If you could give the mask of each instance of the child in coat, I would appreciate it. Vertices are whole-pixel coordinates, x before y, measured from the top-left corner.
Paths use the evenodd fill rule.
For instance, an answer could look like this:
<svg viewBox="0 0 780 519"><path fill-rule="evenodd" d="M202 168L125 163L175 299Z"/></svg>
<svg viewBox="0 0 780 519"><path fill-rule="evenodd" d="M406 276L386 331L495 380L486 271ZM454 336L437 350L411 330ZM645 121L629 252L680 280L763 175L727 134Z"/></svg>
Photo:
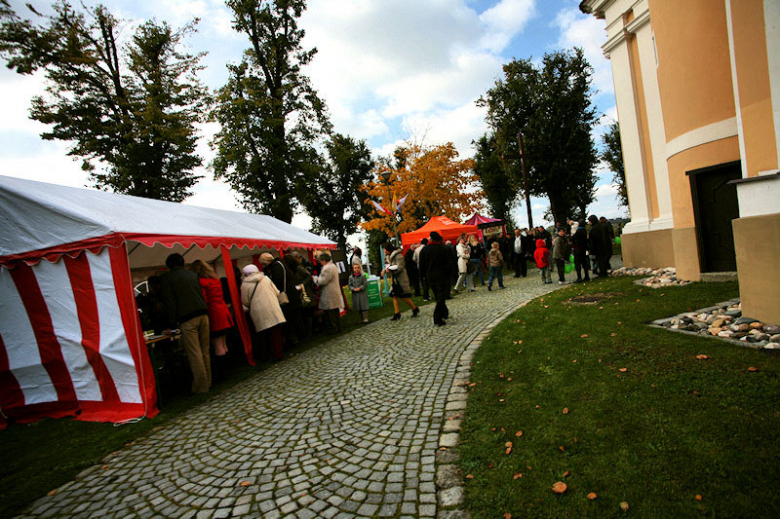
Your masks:
<svg viewBox="0 0 780 519"><path fill-rule="evenodd" d="M349 278L348 285L352 295L352 309L357 312L360 312L362 319L362 323L369 323L368 316L369 304L367 292L367 281L362 272L362 266L356 263L352 265L353 273Z"/></svg>
<svg viewBox="0 0 780 519"><path fill-rule="evenodd" d="M537 267L540 271L542 280L544 284L551 284L552 282L551 276L550 253L549 249L547 247L544 239L538 239L536 243L536 249L534 253L534 257Z"/></svg>

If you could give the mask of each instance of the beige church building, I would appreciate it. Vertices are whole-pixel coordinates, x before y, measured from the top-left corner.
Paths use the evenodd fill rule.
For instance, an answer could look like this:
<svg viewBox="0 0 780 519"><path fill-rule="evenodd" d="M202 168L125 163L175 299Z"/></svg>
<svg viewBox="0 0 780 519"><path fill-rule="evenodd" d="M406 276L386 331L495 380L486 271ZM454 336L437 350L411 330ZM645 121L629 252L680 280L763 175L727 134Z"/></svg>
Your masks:
<svg viewBox="0 0 780 519"><path fill-rule="evenodd" d="M579 9L606 21L606 42L601 49L611 61L625 167L631 220L622 232L623 254L625 266L676 267L678 278L699 281L723 272L737 272L744 315L780 324L780 86L780 0L583 0Z"/></svg>

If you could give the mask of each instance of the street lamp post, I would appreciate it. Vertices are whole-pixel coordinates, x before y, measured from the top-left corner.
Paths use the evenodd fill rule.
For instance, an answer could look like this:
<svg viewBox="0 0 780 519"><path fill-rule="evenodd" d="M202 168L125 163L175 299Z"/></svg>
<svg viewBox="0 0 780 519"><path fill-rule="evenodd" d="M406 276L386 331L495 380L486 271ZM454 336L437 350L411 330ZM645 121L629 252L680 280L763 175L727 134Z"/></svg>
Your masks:
<svg viewBox="0 0 780 519"><path fill-rule="evenodd" d="M532 211L530 201L529 185L524 157L523 148L523 137L521 132L518 132L518 138L519 152L522 170L525 194L527 211L527 215L530 229L533 229Z"/></svg>
<svg viewBox="0 0 780 519"><path fill-rule="evenodd" d="M386 184L388 193L388 203L391 203L392 198L390 188L390 180L392 173L389 171L385 171L379 175L384 179ZM395 211L392 207L389 208L393 211L392 216L396 246L400 245L400 243L397 226L397 219Z"/></svg>

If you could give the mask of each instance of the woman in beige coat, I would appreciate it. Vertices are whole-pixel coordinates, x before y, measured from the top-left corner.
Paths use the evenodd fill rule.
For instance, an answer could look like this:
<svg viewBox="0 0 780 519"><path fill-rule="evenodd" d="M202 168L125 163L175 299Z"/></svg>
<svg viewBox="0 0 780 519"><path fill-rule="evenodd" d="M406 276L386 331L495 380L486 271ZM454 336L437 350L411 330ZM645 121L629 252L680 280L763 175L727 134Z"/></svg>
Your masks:
<svg viewBox="0 0 780 519"><path fill-rule="evenodd" d="M399 299L403 300L412 310L412 317L417 317L419 310L415 305L411 298L411 289L406 268L404 256L401 249L397 249L390 243L384 243L383 247L385 254L387 266L382 272L386 280L390 278L392 282L390 294L392 298L395 314L391 320L399 320L401 316L400 312ZM386 275L388 272L390 276Z"/></svg>
<svg viewBox="0 0 780 519"><path fill-rule="evenodd" d="M270 343L271 354L275 360L279 360L283 357L281 325L286 322L278 301L279 292L273 282L253 265L247 265L243 270L243 277L241 287L241 298L244 309L248 310L256 331L264 340L263 342Z"/></svg>
<svg viewBox="0 0 780 519"><path fill-rule="evenodd" d="M323 266L319 275L312 278L314 283L320 287L320 296L319 307L324 313L328 327L328 334L334 334L341 331L340 318L340 310L342 306L342 294L339 279L339 272L337 267L332 263L332 259L330 255L326 253L321 253L319 259Z"/></svg>

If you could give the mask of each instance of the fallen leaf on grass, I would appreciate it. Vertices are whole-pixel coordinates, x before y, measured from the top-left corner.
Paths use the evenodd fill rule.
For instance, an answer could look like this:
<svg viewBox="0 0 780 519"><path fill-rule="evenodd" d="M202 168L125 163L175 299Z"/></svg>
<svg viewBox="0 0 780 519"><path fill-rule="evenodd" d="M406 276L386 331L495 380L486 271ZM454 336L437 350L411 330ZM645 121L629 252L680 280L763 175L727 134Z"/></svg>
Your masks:
<svg viewBox="0 0 780 519"><path fill-rule="evenodd" d="M552 490L554 493L561 494L567 491L567 486L564 482L558 481L553 485Z"/></svg>
<svg viewBox="0 0 780 519"><path fill-rule="evenodd" d="M610 334L611 337L613 337L617 336L617 334L613 332L613 333Z"/></svg>
<svg viewBox="0 0 780 519"><path fill-rule="evenodd" d="M511 454L512 450L512 448L510 447L508 447L505 452L506 456L507 455Z"/></svg>
<svg viewBox="0 0 780 519"><path fill-rule="evenodd" d="M628 371L627 368L620 368L618 371L622 373L624 373Z"/></svg>
<svg viewBox="0 0 780 519"><path fill-rule="evenodd" d="M565 450L564 446L559 446L559 449L561 452L565 452ZM565 478L567 474L564 474L564 476Z"/></svg>
<svg viewBox="0 0 780 519"><path fill-rule="evenodd" d="M571 475L571 472L570 471L566 471L563 475L564 479L565 478Z"/></svg>
<svg viewBox="0 0 780 519"><path fill-rule="evenodd" d="M620 503L620 507L623 512L627 512L629 509L629 505L626 501Z"/></svg>
<svg viewBox="0 0 780 519"><path fill-rule="evenodd" d="M588 338L588 334L583 334L582 333L581 338Z"/></svg>
<svg viewBox="0 0 780 519"><path fill-rule="evenodd" d="M537 409L540 409L540 407L541 406L537 405L536 404L535 409L539 410Z"/></svg>
<svg viewBox="0 0 780 519"><path fill-rule="evenodd" d="M475 382L472 383L471 384L470 382L469 387L473 387L476 386L477 383Z"/></svg>
<svg viewBox="0 0 780 519"><path fill-rule="evenodd" d="M749 373L750 372L755 372L759 370L755 367L752 367L752 366L748 368Z"/></svg>
<svg viewBox="0 0 780 519"><path fill-rule="evenodd" d="M516 480L523 477L523 474L521 473L515 473L513 477L514 480Z"/></svg>
<svg viewBox="0 0 780 519"><path fill-rule="evenodd" d="M517 437L521 437L523 435L523 431L522 430L518 431L515 435Z"/></svg>
<svg viewBox="0 0 780 519"><path fill-rule="evenodd" d="M502 379L505 377L503 373L499 373L499 378L503 378Z"/></svg>
<svg viewBox="0 0 780 519"><path fill-rule="evenodd" d="M252 484L248 481L242 481L240 484L241 487L246 487L251 485Z"/></svg>
<svg viewBox="0 0 780 519"><path fill-rule="evenodd" d="M474 475L472 474L468 474L467 476L466 474L466 479L474 479Z"/></svg>
<svg viewBox="0 0 780 519"><path fill-rule="evenodd" d="M705 360L709 358L707 355L703 354L700 354L696 356L696 359L701 360Z"/></svg>
<svg viewBox="0 0 780 519"><path fill-rule="evenodd" d="M697 494L695 497L695 499L699 501L703 501L703 496L701 494Z"/></svg>
<svg viewBox="0 0 780 519"><path fill-rule="evenodd" d="M575 359L571 362L576 363L577 363L577 359Z"/></svg>
<svg viewBox="0 0 780 519"><path fill-rule="evenodd" d="M56 489L53 490L47 493L47 496L52 496L57 494L58 490Z"/></svg>
<svg viewBox="0 0 780 519"><path fill-rule="evenodd" d="M505 513L503 517L505 518L503 519L511 519L512 517L510 513Z"/></svg>
<svg viewBox="0 0 780 519"><path fill-rule="evenodd" d="M510 441L509 441L505 443L505 447L507 447L511 448L513 445L514 444Z"/></svg>
<svg viewBox="0 0 780 519"><path fill-rule="evenodd" d="M568 408L564 408L562 411L563 414L567 414L569 413L569 409Z"/></svg>
<svg viewBox="0 0 780 519"><path fill-rule="evenodd" d="M588 494L587 497L589 500L593 500L597 498L598 497L596 493L592 492Z"/></svg>

